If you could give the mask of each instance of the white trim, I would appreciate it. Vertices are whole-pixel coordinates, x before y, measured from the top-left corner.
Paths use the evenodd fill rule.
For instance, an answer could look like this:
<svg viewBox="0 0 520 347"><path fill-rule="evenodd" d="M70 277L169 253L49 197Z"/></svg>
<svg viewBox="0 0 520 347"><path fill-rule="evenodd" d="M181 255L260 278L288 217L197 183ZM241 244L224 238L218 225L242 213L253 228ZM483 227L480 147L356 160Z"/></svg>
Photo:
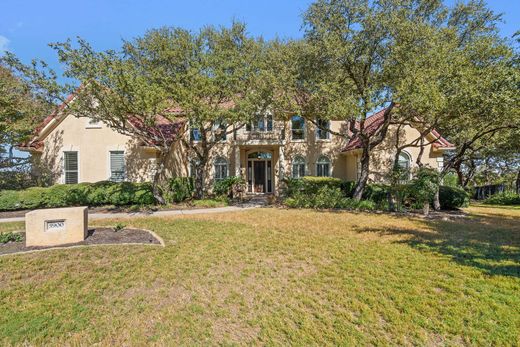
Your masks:
<svg viewBox="0 0 520 347"><path fill-rule="evenodd" d="M78 175L78 182L76 183L82 183L81 178L81 158L80 149L78 146L70 145L72 146L62 147L60 151L61 155L60 163L61 171L60 183L62 184L66 184L65 179L65 152L77 152Z"/></svg>
<svg viewBox="0 0 520 347"><path fill-rule="evenodd" d="M102 128L102 124L101 120L97 120L90 118L86 118L86 122L85 129L100 129ZM95 123L91 123L91 121L95 121Z"/></svg>
<svg viewBox="0 0 520 347"><path fill-rule="evenodd" d="M118 148L113 148L107 147L109 148L107 152L106 161L107 162L106 179L107 181L111 181L112 174L111 161L111 152L123 152L124 168L124 177L122 181L122 182L126 182L128 180L127 177L127 167L126 154L127 154L124 148L122 149L118 147L120 146L115 146Z"/></svg>

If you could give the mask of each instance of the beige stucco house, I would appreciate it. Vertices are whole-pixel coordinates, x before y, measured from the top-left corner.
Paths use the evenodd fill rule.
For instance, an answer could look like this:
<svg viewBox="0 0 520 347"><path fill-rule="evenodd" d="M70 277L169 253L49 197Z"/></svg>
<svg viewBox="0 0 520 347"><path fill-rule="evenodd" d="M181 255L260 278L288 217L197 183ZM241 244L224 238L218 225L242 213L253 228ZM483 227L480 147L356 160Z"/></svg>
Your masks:
<svg viewBox="0 0 520 347"><path fill-rule="evenodd" d="M245 126L237 127L213 148L205 172L204 180L206 189L210 190L216 180L229 176L241 176L248 182L248 193L280 193L283 177L320 176L330 176L355 182L358 174L360 150L355 138L346 142L345 137L333 135L346 131L347 126L344 121L322 122L321 128L329 127L333 132L323 131L301 117L295 116L286 121L276 121L268 114ZM101 122L64 113L48 117L37 131L34 139L20 149L32 152L36 166L50 172L55 183L73 183L109 180L147 181L151 180L159 163L156 150L128 136L118 133ZM391 168L395 152L396 137L402 143L416 139L421 133L416 129L407 125L397 133L397 128L392 126L385 141L379 145L372 157L370 181L384 181ZM180 140L172 144L171 154L163 164L171 176L186 176L193 175L191 155ZM422 156L422 163L434 168L441 168L443 164L443 153L454 147L437 133L431 133ZM419 152L419 147L411 147L404 150L399 162L413 168ZM368 118L374 129L382 119L382 111ZM197 130L182 129L184 136L192 136L192 140L197 141Z"/></svg>

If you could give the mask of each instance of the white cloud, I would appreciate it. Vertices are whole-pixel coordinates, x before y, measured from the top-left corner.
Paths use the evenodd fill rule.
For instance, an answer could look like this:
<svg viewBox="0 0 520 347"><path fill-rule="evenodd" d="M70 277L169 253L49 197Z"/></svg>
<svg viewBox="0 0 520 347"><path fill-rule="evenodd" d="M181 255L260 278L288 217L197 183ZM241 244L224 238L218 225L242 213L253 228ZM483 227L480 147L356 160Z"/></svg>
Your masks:
<svg viewBox="0 0 520 347"><path fill-rule="evenodd" d="M0 36L0 55L4 52L8 50L8 45L9 47L10 40L5 37L1 35Z"/></svg>

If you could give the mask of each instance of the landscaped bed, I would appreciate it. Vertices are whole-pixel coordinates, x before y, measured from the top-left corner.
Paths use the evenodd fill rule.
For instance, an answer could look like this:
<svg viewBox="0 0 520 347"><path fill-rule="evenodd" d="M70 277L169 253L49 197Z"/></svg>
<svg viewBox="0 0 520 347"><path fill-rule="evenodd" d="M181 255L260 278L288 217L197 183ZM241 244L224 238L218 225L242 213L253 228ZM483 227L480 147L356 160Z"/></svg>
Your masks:
<svg viewBox="0 0 520 347"><path fill-rule="evenodd" d="M66 247L96 245L119 244L150 244L159 245L162 243L153 235L148 231L139 229L127 228L123 228L120 230L116 230L117 228L98 227L89 229L87 238L82 242L59 246L37 247L29 247L25 246L25 232L17 233L23 237L19 242L0 243L0 255L48 249L59 247L61 248Z"/></svg>
<svg viewBox="0 0 520 347"><path fill-rule="evenodd" d="M264 208L230 213L132 219L132 227L153 230L165 241L165 247L109 246L73 248L0 257L0 345L422 345L517 345L520 338L520 210L487 206L464 209L469 217L443 220L373 213ZM0 232L24 228L22 223L0 224ZM117 220L93 221L92 227L117 224Z"/></svg>

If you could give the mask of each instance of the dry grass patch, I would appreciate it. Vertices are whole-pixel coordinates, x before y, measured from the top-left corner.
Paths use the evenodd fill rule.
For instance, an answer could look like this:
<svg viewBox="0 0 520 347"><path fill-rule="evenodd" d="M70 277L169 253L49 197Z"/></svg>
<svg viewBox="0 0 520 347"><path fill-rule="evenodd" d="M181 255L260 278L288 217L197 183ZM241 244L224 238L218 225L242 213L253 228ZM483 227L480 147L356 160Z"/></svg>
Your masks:
<svg viewBox="0 0 520 347"><path fill-rule="evenodd" d="M163 344L201 345L229 344L320 345L326 344L399 345L505 345L519 343L520 313L513 308L520 307L520 232L516 212L501 212L480 208L468 209L473 217L451 221L432 221L374 214L271 209L267 208L234 213L139 219L132 220L132 226L154 230L166 241L166 248L128 247L101 247L12 256L0 258L0 342L7 344L79 344L124 345ZM116 221L103 221L96 224L112 225Z"/></svg>

